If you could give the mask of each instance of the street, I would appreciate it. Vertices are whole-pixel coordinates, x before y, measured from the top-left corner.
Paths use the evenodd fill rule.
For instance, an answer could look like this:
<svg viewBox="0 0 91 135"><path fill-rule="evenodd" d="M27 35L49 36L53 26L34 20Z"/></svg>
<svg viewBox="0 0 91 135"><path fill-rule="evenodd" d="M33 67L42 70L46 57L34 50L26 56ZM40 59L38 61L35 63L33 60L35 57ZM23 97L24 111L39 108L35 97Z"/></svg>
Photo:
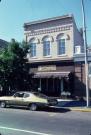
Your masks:
<svg viewBox="0 0 91 135"><path fill-rule="evenodd" d="M4 109L0 109L0 131L1 135L90 135L91 131L91 113L89 112L79 112L71 111L63 109L54 109L52 108L47 111L46 110L46 109L33 112L28 110L22 109L15 109L8 108Z"/></svg>

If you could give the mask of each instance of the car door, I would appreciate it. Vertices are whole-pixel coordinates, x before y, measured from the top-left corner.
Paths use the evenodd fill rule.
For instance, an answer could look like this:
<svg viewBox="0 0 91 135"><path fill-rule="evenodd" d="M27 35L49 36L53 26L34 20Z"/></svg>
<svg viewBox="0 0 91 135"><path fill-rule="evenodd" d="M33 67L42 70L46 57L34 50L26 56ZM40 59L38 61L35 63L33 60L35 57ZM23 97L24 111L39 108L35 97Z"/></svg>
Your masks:
<svg viewBox="0 0 91 135"><path fill-rule="evenodd" d="M25 91L23 98L23 104L24 106L28 106L29 103L31 103L31 99L30 101L31 97L31 94L26 92Z"/></svg>
<svg viewBox="0 0 91 135"><path fill-rule="evenodd" d="M16 92L13 96L12 100L10 104L11 104L15 106L22 106L23 105L22 102L23 104L23 99L24 93L22 92Z"/></svg>

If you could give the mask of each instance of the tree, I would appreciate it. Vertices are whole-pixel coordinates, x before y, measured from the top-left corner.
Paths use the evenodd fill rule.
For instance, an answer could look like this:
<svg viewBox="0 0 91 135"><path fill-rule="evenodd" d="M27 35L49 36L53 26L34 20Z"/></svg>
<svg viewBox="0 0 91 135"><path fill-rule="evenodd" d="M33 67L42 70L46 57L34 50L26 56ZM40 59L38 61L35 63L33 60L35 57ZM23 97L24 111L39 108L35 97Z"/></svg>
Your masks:
<svg viewBox="0 0 91 135"><path fill-rule="evenodd" d="M4 95L8 95L8 94L13 92L14 89L14 91L21 90L30 90L31 86L31 75L29 73L29 68L28 63L26 57L28 49L28 48L25 42L21 43L16 42L14 39L9 43L8 48L5 48L0 54L0 85L1 85L3 89L2 94Z"/></svg>

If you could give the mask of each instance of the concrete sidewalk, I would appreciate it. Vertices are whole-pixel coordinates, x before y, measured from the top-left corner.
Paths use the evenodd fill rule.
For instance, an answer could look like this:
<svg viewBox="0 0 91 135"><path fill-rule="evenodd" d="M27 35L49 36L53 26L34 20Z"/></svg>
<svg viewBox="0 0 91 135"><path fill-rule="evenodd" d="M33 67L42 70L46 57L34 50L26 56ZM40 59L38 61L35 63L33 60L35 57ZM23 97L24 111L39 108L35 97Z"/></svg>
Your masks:
<svg viewBox="0 0 91 135"><path fill-rule="evenodd" d="M91 103L90 103L90 107L87 107L86 106L86 101L81 101L66 99L58 99L58 103L57 107L62 108L67 108L71 110L72 111L76 111L87 112L91 112L91 107L90 109L91 105Z"/></svg>
<svg viewBox="0 0 91 135"><path fill-rule="evenodd" d="M76 111L87 112L91 112L91 108L89 107L70 107L68 108L72 111Z"/></svg>

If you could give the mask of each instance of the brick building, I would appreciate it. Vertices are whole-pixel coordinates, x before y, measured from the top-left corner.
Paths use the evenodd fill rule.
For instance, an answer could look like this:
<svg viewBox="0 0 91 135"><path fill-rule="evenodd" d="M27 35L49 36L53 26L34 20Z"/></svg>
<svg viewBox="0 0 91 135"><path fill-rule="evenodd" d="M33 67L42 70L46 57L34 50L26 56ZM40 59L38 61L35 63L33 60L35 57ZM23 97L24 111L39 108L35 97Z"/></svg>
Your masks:
<svg viewBox="0 0 91 135"><path fill-rule="evenodd" d="M41 92L47 95L56 96L61 96L64 91L69 91L72 95L76 94L77 95L82 94L78 88L77 87L78 82L76 81L79 81L79 87L81 90L80 85L82 88L82 82L79 80L80 76L76 77L78 68L77 66L77 62L74 61L74 54L79 54L84 52L83 39L82 31L78 31L73 15L66 15L62 16L56 17L27 23L24 24L24 31L25 39L28 44L30 48L27 57L29 61L30 67L30 72L34 73L33 78L34 82L35 80L35 86L34 84L35 89L39 89ZM83 74L84 76L84 71Z"/></svg>

